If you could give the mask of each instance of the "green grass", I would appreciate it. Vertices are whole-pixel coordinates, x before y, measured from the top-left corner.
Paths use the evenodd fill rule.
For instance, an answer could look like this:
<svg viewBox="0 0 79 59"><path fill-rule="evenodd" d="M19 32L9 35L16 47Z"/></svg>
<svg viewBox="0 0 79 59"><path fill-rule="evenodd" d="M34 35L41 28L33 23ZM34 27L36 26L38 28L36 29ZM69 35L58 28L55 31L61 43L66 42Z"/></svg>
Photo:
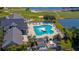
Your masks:
<svg viewBox="0 0 79 59"><path fill-rule="evenodd" d="M79 18L79 11L73 11L75 12L69 11L65 11L67 12L57 12L61 17L66 18Z"/></svg>
<svg viewBox="0 0 79 59"><path fill-rule="evenodd" d="M2 38L3 34L3 30L0 26L0 35Z"/></svg>
<svg viewBox="0 0 79 59"><path fill-rule="evenodd" d="M59 23L58 23L57 19L55 24L58 29L62 32L65 32L63 30L63 26Z"/></svg>
<svg viewBox="0 0 79 59"><path fill-rule="evenodd" d="M10 13L8 12L0 11L0 17L8 16Z"/></svg>
<svg viewBox="0 0 79 59"><path fill-rule="evenodd" d="M10 13L14 13L14 12L16 13L19 14L25 17L25 18L33 18L33 19L38 19L39 20L38 16L43 16L43 15L52 15L57 17L57 14L60 15L60 17L62 17L62 18L79 18L79 11L74 11L73 13L72 11L66 11L66 12L56 12L56 13L55 12L39 12L39 13L33 13L33 12L30 12L25 10L16 11L16 9L12 10L9 9L8 10L3 10L3 11L8 11L8 12L2 12L2 13L0 13L0 16L6 16L6 15L9 15ZM58 13L56 14L56 13Z"/></svg>
<svg viewBox="0 0 79 59"><path fill-rule="evenodd" d="M61 48L66 49L71 49L71 45L72 46L70 41L68 39L66 44L63 39L62 41L61 39L60 46L61 44Z"/></svg>
<svg viewBox="0 0 79 59"><path fill-rule="evenodd" d="M0 26L0 45L2 45L3 39L3 30Z"/></svg>
<svg viewBox="0 0 79 59"><path fill-rule="evenodd" d="M58 13L61 17L66 18L79 18L79 11L72 11L74 12L71 11L59 12L54 13L56 12L43 12L35 13L24 10L26 9L20 8L10 8L8 9L2 10L2 14L1 12L0 15L0 16L9 15L9 13L13 13L13 12L23 15L25 17L30 17L28 18L32 17L30 18L35 17L37 17L43 15L47 15L45 14L49 15L52 15L57 16ZM7 12L3 12L4 11L9 11ZM22 9L23 9L23 10L22 11ZM18 10L19 10L19 11L18 12ZM57 13L57 14L56 15L56 13Z"/></svg>

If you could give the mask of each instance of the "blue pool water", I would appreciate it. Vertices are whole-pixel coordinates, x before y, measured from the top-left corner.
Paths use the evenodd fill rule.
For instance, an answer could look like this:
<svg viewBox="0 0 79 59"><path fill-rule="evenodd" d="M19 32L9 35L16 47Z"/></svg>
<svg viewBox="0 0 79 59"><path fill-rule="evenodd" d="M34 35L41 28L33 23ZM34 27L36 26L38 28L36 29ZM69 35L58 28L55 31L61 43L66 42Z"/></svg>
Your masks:
<svg viewBox="0 0 79 59"><path fill-rule="evenodd" d="M37 36L40 36L46 34L53 34L55 32L51 30L52 28L52 26L48 25L43 25L41 26L35 26L33 27L35 32ZM42 29L44 30L46 31L42 31Z"/></svg>
<svg viewBox="0 0 79 59"><path fill-rule="evenodd" d="M68 19L61 19L60 18L59 23L66 28L70 28L74 27L79 28L79 19L78 18L74 19L76 18L72 18Z"/></svg>

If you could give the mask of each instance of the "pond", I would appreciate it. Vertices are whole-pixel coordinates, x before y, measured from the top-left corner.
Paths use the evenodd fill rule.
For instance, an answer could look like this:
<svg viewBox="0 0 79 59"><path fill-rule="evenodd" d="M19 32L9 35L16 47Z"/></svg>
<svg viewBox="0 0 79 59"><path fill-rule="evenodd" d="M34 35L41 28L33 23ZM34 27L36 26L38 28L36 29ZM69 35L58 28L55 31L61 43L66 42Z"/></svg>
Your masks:
<svg viewBox="0 0 79 59"><path fill-rule="evenodd" d="M65 19L61 19L58 21L62 26L66 28L70 28L74 27L79 28L79 18L67 18Z"/></svg>
<svg viewBox="0 0 79 59"><path fill-rule="evenodd" d="M64 10L63 7L28 7L32 10Z"/></svg>

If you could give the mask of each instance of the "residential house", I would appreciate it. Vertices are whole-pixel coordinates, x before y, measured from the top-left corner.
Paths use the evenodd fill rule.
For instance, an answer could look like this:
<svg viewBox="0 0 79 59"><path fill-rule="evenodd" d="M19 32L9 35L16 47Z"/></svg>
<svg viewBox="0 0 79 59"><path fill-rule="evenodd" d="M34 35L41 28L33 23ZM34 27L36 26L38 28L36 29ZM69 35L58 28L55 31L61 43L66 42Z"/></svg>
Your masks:
<svg viewBox="0 0 79 59"><path fill-rule="evenodd" d="M15 13L11 13L11 15L5 17L8 19L24 19L24 17L22 17L22 16Z"/></svg>
<svg viewBox="0 0 79 59"><path fill-rule="evenodd" d="M19 44L17 45L23 44L23 39L22 32L16 27L14 26L7 31L6 32L4 36L2 48L4 48L10 45L11 44Z"/></svg>
<svg viewBox="0 0 79 59"><path fill-rule="evenodd" d="M23 21L25 21L23 17L20 17L20 16L16 14L13 14L11 15L5 19L4 18L1 22L1 26L5 29L3 30L6 31L10 28L12 23L15 23L17 28L22 31L23 36L24 35L28 33L26 33L28 26L27 28L27 24L25 24L25 22ZM26 20L27 20L27 19L26 18Z"/></svg>

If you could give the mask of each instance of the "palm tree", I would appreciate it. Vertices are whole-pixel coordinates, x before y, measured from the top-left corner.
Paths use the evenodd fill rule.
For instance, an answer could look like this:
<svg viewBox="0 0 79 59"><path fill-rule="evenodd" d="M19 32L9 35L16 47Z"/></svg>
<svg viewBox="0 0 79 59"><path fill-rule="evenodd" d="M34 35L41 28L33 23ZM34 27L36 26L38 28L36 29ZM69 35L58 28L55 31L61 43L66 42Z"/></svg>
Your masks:
<svg viewBox="0 0 79 59"><path fill-rule="evenodd" d="M28 36L29 40L29 45L28 45L32 50L36 50L37 49L32 47L37 46L37 43L35 39L36 39L36 38L35 34L34 36Z"/></svg>
<svg viewBox="0 0 79 59"><path fill-rule="evenodd" d="M35 35L31 38L35 41L36 37Z"/></svg>
<svg viewBox="0 0 79 59"><path fill-rule="evenodd" d="M49 15L44 15L44 17L43 18L47 21L53 21L55 18L55 16Z"/></svg>
<svg viewBox="0 0 79 59"><path fill-rule="evenodd" d="M66 32L66 28L63 28L63 31Z"/></svg>
<svg viewBox="0 0 79 59"><path fill-rule="evenodd" d="M56 23L56 20L54 20L53 23Z"/></svg>
<svg viewBox="0 0 79 59"><path fill-rule="evenodd" d="M65 28L63 28L64 34L64 39L65 43L67 43L68 37L68 36L67 32Z"/></svg>
<svg viewBox="0 0 79 59"><path fill-rule="evenodd" d="M77 51L79 51L79 29L75 28L72 28L73 32L72 41L72 48Z"/></svg>

